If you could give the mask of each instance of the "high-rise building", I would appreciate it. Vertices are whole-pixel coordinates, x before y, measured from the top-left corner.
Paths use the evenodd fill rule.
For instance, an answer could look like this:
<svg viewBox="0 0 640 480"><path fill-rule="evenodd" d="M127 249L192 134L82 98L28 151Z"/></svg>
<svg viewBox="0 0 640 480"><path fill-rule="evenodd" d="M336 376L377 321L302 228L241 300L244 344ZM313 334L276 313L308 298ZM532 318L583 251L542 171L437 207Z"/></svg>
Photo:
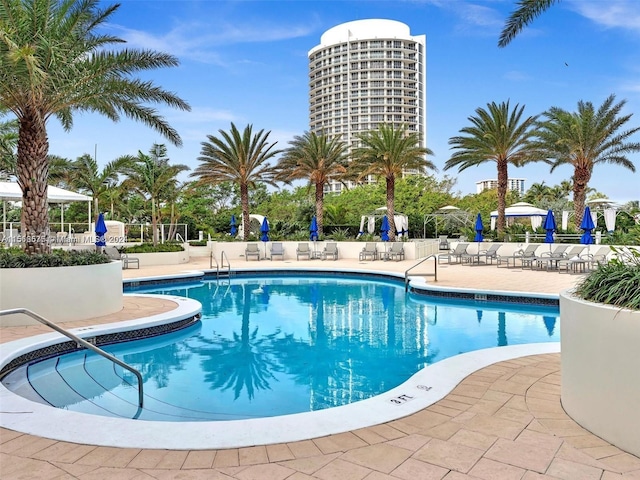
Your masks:
<svg viewBox="0 0 640 480"><path fill-rule="evenodd" d="M349 22L331 28L322 35L320 44L309 51L310 131L331 136L339 136L347 145L350 151L360 145L356 135L376 128L381 123L393 124L397 127L404 124L408 130L419 134L421 147L426 146L426 35L412 36L408 25L397 21L381 19L369 19ZM341 192L341 184L336 182L325 185L325 192Z"/></svg>
<svg viewBox="0 0 640 480"><path fill-rule="evenodd" d="M525 195L525 185L526 179L520 178L508 178L508 182L507 189L511 191L516 191L521 195ZM498 185L498 181L495 179L487 179L476 182L476 193L480 193L486 190L497 189Z"/></svg>

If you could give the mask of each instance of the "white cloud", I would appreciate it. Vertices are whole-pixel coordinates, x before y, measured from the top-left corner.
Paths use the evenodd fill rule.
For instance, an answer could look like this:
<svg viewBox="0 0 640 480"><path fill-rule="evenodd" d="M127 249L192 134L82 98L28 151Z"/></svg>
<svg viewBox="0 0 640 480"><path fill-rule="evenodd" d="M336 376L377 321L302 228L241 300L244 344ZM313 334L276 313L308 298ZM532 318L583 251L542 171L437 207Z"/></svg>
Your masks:
<svg viewBox="0 0 640 480"><path fill-rule="evenodd" d="M602 26L609 28L622 28L640 32L640 3L636 0L571 0L570 4L571 8L583 16Z"/></svg>
<svg viewBox="0 0 640 480"><path fill-rule="evenodd" d="M513 81L523 81L530 80L531 76L520 71L513 70L505 73L504 76L505 79Z"/></svg>

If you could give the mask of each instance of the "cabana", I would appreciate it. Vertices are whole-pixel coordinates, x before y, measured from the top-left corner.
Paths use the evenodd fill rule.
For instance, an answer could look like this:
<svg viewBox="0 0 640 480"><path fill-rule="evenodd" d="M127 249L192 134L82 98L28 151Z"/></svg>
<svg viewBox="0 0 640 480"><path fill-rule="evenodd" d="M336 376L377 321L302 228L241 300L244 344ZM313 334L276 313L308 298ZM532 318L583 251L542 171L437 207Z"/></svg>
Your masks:
<svg viewBox="0 0 640 480"><path fill-rule="evenodd" d="M367 232L370 234L380 233L376 231L376 220L379 219L387 215L387 207L379 207L373 212L367 215L363 215L361 218L361 222L359 232L357 236L358 238L364 234L365 221L367 226ZM395 212L394 217L394 221L397 233L397 237L400 238L404 235L408 238L408 216L402 213Z"/></svg>
<svg viewBox="0 0 640 480"><path fill-rule="evenodd" d="M473 221L473 215L466 211L452 205L448 205L438 209L433 213L424 215L423 228L423 235L426 239L426 226L429 221L433 220L435 225L435 237L438 238L438 226L441 225L446 230L451 230L455 228L471 226Z"/></svg>
<svg viewBox="0 0 640 480"><path fill-rule="evenodd" d="M255 214L249 214L250 224L249 228L251 233L259 234L262 223L265 217L261 215ZM238 238L244 238L244 227L243 216L240 216L240 221L238 227L238 235L237 233Z"/></svg>
<svg viewBox="0 0 640 480"><path fill-rule="evenodd" d="M57 203L64 204L74 202L87 202L88 206L88 231L92 230L91 206L93 198L88 196L49 185L47 189L47 197L48 203ZM3 204L3 232L7 232L6 209L6 201L17 202L22 202L22 191L18 183L12 182L0 182L0 198ZM61 231L64 231L64 207L61 210ZM8 230L12 230L12 225L10 225ZM9 236L13 237L12 231Z"/></svg>
<svg viewBox="0 0 640 480"><path fill-rule="evenodd" d="M530 218L531 226L533 230L539 228L547 214L547 211L536 207L531 204L524 202L519 202L505 208L505 215L508 225L510 220L518 218ZM498 213L497 211L491 211L491 230L495 230Z"/></svg>

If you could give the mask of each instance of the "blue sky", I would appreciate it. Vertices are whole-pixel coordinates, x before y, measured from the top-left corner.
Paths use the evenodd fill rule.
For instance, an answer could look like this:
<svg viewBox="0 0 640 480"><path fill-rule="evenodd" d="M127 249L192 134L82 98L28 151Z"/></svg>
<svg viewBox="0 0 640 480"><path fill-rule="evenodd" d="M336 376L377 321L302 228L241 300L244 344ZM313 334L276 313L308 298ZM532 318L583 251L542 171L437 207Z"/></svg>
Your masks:
<svg viewBox="0 0 640 480"><path fill-rule="evenodd" d="M255 129L265 129L280 148L286 148L289 140L308 129L308 50L319 44L322 33L338 24L359 19L386 18L408 23L413 35L427 34L427 145L436 153L432 159L439 169L438 178L445 174L457 178L455 190L461 194L475 193L475 181L497 177L493 163L459 173L442 169L451 152L447 141L464 127L475 110L493 101L524 105L526 115L536 115L554 105L574 112L579 100L590 101L598 106L611 94L628 101L623 113L634 113L629 126L640 126L640 2L636 0L563 0L537 19L506 48L497 48L498 36L515 0L274 1L156 0L124 0L108 27L131 47L161 50L179 57L181 64L176 68L147 72L145 77L178 94L192 106L192 112L160 110L184 140L181 148L168 145L170 161L196 168L203 140L234 122L240 129L251 122ZM49 125L50 153L74 159L84 153L96 154L100 165L126 154L147 153L153 143L169 143L153 130L124 118L116 124L95 114L76 115L71 133L64 132L54 118ZM635 174L619 166L596 166L590 186L612 199L621 202L640 199L640 155L630 156L639 170ZM527 188L535 181L553 185L572 176L571 166L560 167L551 175L545 163L521 168L510 168L510 177L527 178Z"/></svg>

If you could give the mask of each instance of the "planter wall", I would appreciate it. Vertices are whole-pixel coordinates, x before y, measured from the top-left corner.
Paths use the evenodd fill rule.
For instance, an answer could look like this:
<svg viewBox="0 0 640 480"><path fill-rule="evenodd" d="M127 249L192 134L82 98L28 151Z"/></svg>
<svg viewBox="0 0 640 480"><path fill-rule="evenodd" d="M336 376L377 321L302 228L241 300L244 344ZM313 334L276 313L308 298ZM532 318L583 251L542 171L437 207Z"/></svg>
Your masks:
<svg viewBox="0 0 640 480"><path fill-rule="evenodd" d="M561 325L562 404L567 413L578 423L588 430L629 453L640 456L640 351L640 312L591 303L571 296L566 291L560 295Z"/></svg>
<svg viewBox="0 0 640 480"><path fill-rule="evenodd" d="M172 265L188 263L189 259L189 253L187 249L183 251L177 252L166 252L144 253L131 253L127 256L138 258L139 260L140 266Z"/></svg>
<svg viewBox="0 0 640 480"><path fill-rule="evenodd" d="M120 311L123 307L122 270L120 262L112 262L107 264L61 267L0 269L0 309L27 308L54 322L78 320L101 316ZM9 326L33 324L38 322L23 315L0 316L0 326Z"/></svg>

